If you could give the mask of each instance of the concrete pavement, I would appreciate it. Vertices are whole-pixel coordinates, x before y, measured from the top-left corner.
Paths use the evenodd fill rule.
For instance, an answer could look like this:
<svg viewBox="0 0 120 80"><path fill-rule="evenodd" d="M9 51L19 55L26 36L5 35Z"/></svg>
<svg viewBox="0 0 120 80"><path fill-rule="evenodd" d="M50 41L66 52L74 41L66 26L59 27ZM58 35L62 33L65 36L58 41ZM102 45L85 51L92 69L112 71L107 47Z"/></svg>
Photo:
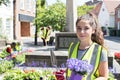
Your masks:
<svg viewBox="0 0 120 80"><path fill-rule="evenodd" d="M32 48L36 51L45 51L50 49L54 49L55 47L55 43L51 46L47 45L49 46L43 46L42 41L42 40L38 38L38 45L34 45L34 38L22 38L22 41L24 45L24 47L31 48ZM105 44L108 48L108 50L109 50L111 55L113 55L115 51L116 52L120 52L120 37L115 37L105 36Z"/></svg>
<svg viewBox="0 0 120 80"><path fill-rule="evenodd" d="M23 38L22 40L25 47L27 48L31 48L35 50L34 54L35 53L41 53L41 51L45 51L43 52L48 51L51 49L55 49L55 43L51 46L47 45L49 46L43 46L42 42L39 38L38 41L38 45L34 45L34 38ZM113 56L114 58L114 53L116 52L120 52L120 37L115 37L105 36L105 44L108 48L110 54L109 55L109 56ZM120 64L117 63L116 60L113 60L113 68L115 73L120 73ZM63 54L64 55L68 54L67 53L67 49L66 51L63 52L67 54ZM56 52L54 53L60 53L58 52L60 51Z"/></svg>
<svg viewBox="0 0 120 80"><path fill-rule="evenodd" d="M51 46L47 45L49 46L43 46L42 42L38 37L38 45L34 45L34 38L22 38L22 41L24 45L22 45L26 48L30 48L34 50L34 53L40 53L42 51L43 52L51 50L49 49L54 49L55 47L55 43ZM110 52L110 56L113 56L115 52L120 52L120 37L113 37L105 36L105 43L107 46ZM120 64L118 64L114 59L113 64L113 72L116 73L120 73ZM2 80L2 76L0 76L0 80ZM66 50L65 52L67 52Z"/></svg>

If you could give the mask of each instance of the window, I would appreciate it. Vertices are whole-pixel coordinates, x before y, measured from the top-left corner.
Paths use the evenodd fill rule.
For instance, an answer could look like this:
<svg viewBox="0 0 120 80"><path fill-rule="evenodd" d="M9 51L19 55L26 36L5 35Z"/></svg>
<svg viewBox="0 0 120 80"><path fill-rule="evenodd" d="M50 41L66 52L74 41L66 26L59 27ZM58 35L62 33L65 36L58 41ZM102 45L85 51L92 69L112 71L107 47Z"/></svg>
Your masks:
<svg viewBox="0 0 120 80"><path fill-rule="evenodd" d="M36 7L36 0L32 0L31 4L31 8L33 12L34 13L35 13Z"/></svg>
<svg viewBox="0 0 120 80"><path fill-rule="evenodd" d="M20 9L24 9L24 0L20 0Z"/></svg>
<svg viewBox="0 0 120 80"><path fill-rule="evenodd" d="M118 30L120 30L120 22L118 22Z"/></svg>
<svg viewBox="0 0 120 80"><path fill-rule="evenodd" d="M0 30L2 27L2 18L0 18Z"/></svg>
<svg viewBox="0 0 120 80"><path fill-rule="evenodd" d="M6 19L6 34L8 34L9 34L9 35L7 35L9 38L10 35L10 28L11 22L10 18Z"/></svg>
<svg viewBox="0 0 120 80"><path fill-rule="evenodd" d="M25 8L27 11L31 11L31 0L25 0Z"/></svg>
<svg viewBox="0 0 120 80"><path fill-rule="evenodd" d="M0 38L4 37L2 35L4 31L2 22L2 18L0 18Z"/></svg>
<svg viewBox="0 0 120 80"><path fill-rule="evenodd" d="M120 18L120 8L118 11L118 18Z"/></svg>
<svg viewBox="0 0 120 80"><path fill-rule="evenodd" d="M0 18L0 33L1 35L3 30L2 29L2 18Z"/></svg>

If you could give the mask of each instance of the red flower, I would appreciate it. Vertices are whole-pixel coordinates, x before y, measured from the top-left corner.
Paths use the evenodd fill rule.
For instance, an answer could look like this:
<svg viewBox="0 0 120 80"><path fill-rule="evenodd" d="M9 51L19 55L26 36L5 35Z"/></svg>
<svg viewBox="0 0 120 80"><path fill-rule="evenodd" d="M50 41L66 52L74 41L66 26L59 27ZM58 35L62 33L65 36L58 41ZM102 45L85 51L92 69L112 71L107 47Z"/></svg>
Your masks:
<svg viewBox="0 0 120 80"><path fill-rule="evenodd" d="M55 74L57 80L65 80L64 73L66 72L63 70L59 70L61 71L57 71L53 74Z"/></svg>
<svg viewBox="0 0 120 80"><path fill-rule="evenodd" d="M13 52L12 51L11 47L7 47L6 51L9 53Z"/></svg>
<svg viewBox="0 0 120 80"><path fill-rule="evenodd" d="M119 58L120 60L120 52L115 52L114 56L116 57L114 58Z"/></svg>

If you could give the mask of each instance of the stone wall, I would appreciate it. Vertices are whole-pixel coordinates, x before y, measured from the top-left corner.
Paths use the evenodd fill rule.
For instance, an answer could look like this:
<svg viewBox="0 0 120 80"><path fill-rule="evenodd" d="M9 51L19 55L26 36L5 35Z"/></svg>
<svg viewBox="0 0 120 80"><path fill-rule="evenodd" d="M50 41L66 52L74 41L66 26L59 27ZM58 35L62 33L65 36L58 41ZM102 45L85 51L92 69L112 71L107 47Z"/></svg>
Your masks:
<svg viewBox="0 0 120 80"><path fill-rule="evenodd" d="M52 56L50 51L39 51L39 53L33 53L35 54L31 53L26 54L26 58L25 63L26 66L37 67L45 67L43 66L49 67L53 67L55 65L59 67L64 64L66 64L67 57L67 53L63 52L62 54L61 51L54 51L56 52L53 51L54 56ZM53 63L54 62L56 63Z"/></svg>
<svg viewBox="0 0 120 80"><path fill-rule="evenodd" d="M78 42L78 37L77 39L76 33L72 32L59 32L61 33L56 33L55 36L55 50L68 49L72 41L73 42Z"/></svg>

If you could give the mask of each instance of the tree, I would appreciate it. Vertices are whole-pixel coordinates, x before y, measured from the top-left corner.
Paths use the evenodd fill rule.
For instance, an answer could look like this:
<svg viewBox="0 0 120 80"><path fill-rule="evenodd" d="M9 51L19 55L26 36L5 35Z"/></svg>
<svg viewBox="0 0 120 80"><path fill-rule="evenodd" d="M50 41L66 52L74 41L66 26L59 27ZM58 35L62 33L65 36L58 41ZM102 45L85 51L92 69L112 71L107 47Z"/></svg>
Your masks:
<svg viewBox="0 0 120 80"><path fill-rule="evenodd" d="M38 13L39 13L37 18L36 18L38 21L38 23L37 23L39 27L39 28L45 26L50 26L48 25L52 26L53 30L57 30L62 31L64 30L64 27L66 23L66 19L65 21L66 17L66 8L65 4L59 1L57 1L57 2L50 6L47 6L49 7L42 9L44 8L40 9L42 8L39 8Z"/></svg>
<svg viewBox="0 0 120 80"><path fill-rule="evenodd" d="M64 28L66 24L66 8L65 4L61 2L58 0L56 3L51 6L49 6L49 10L48 10L50 14L49 17L52 19L49 20L49 24L52 26L54 30L63 31L64 31ZM52 13L52 14L51 15L51 13Z"/></svg>
<svg viewBox="0 0 120 80"><path fill-rule="evenodd" d="M80 16L87 13L89 11L90 11L95 7L93 6L81 5L83 6L78 6L77 10L78 12L78 16Z"/></svg>
<svg viewBox="0 0 120 80"><path fill-rule="evenodd" d="M7 0L0 0L0 5L4 4L4 5L8 6L6 5L11 1Z"/></svg>
<svg viewBox="0 0 120 80"><path fill-rule="evenodd" d="M37 40L38 28L38 19L37 18L39 14L38 11L39 13L38 9L40 8L41 11L43 7L43 9L44 9L46 1L47 0L36 0L36 16L35 23L36 27L35 34L35 43L33 44L37 45Z"/></svg>

